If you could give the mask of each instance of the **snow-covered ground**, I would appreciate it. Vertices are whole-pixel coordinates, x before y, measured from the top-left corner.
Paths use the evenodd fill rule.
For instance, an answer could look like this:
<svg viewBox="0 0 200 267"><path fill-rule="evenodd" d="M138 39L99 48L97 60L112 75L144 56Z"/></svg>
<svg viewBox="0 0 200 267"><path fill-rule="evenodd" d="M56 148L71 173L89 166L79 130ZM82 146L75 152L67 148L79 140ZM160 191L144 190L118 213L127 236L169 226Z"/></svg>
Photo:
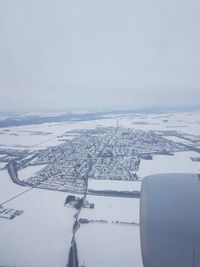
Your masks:
<svg viewBox="0 0 200 267"><path fill-rule="evenodd" d="M25 187L19 186L13 183L12 180L11 180L7 170L2 170L4 171L0 171L0 204L17 195L28 189L28 187ZM1 228L0 231L1 233Z"/></svg>
<svg viewBox="0 0 200 267"><path fill-rule="evenodd" d="M191 142L182 138L174 136L165 136L165 138L174 142L185 144L187 145L191 143Z"/></svg>
<svg viewBox="0 0 200 267"><path fill-rule="evenodd" d="M30 133L26 133L18 131L17 132L16 126L14 130L15 131L11 130L11 134L10 132L6 132L6 133L0 135L0 147L5 148L9 148L22 149L22 150L27 148L31 146L34 146L38 144L46 142L52 139L53 137L50 135L31 135Z"/></svg>
<svg viewBox="0 0 200 267"><path fill-rule="evenodd" d="M139 199L120 198L93 196L87 196L87 200L95 204L95 209L81 209L80 218L85 218L89 220L105 220L109 222L105 224L99 223L90 223L86 225L81 224L76 236L78 250L78 254L81 264L84 260L87 267L111 267L113 266L118 267L125 266L130 267L134 266L141 267L142 265L140 246L140 242L139 225L123 225L113 224L112 221L134 222L139 223Z"/></svg>
<svg viewBox="0 0 200 267"><path fill-rule="evenodd" d="M97 190L105 190L122 191L140 191L141 187L141 182L139 181L127 181L109 180L103 180L89 179L88 184L88 189Z"/></svg>
<svg viewBox="0 0 200 267"><path fill-rule="evenodd" d="M199 135L200 131L200 113L198 112L193 113L187 112L176 112L178 113L148 114L137 114L126 116L125 115L118 119L120 126L133 128L136 129L148 130L157 131L178 131L186 133L195 135Z"/></svg>
<svg viewBox="0 0 200 267"><path fill-rule="evenodd" d="M7 162L0 162L0 170L6 166L7 164Z"/></svg>
<svg viewBox="0 0 200 267"><path fill-rule="evenodd" d="M85 260L85 266L90 267L124 267L122 266L131 267L142 267L141 253L140 246L140 239L139 226L118 225L98 224L91 224L87 225L81 225L81 227L77 233L77 245L79 261L82 264Z"/></svg>
<svg viewBox="0 0 200 267"><path fill-rule="evenodd" d="M68 255L72 234L72 230L74 219L75 210L70 208L64 207L64 203L66 195L65 193L49 191L37 189L33 189L5 204L4 207L17 209L25 211L22 215L16 217L12 220L0 219L0 266L40 267L62 267L67 265ZM11 196L25 189L14 185ZM8 198L9 194L7 190L3 199ZM3 191L1 185L0 190ZM4 192L6 187L4 186Z"/></svg>
<svg viewBox="0 0 200 267"><path fill-rule="evenodd" d="M187 151L189 152L181 152L175 153L175 155L174 156L164 155L155 155L152 160L141 160L140 167L139 166L138 176L143 178L144 177L149 175L167 173L200 173L200 162L195 162L191 160L191 157L199 157L200 154L197 153L192 151Z"/></svg>
<svg viewBox="0 0 200 267"><path fill-rule="evenodd" d="M111 197L107 197L97 196L87 195L87 200L92 203L94 203L95 207L94 209L82 209L80 216L82 218L86 218L90 220L102 220L100 219L106 220L110 222L120 220L118 221L123 221L139 223L139 201L141 201L137 198L129 198Z"/></svg>
<svg viewBox="0 0 200 267"><path fill-rule="evenodd" d="M36 165L32 166L29 166L24 169L23 169L19 171L18 172L18 178L21 180L26 180L32 176L33 176L39 171L43 169L46 165Z"/></svg>
<svg viewBox="0 0 200 267"><path fill-rule="evenodd" d="M4 149L9 148L17 149L19 150L23 150L27 149L31 151L51 146L55 146L60 144L63 142L62 139L68 139L68 136L62 136L67 134L65 132L78 129L88 129L95 128L101 125L104 126L116 126L116 119L106 119L104 120L85 121L77 122L50 123L34 125L16 126L17 127L1 128L0 131L0 148Z"/></svg>

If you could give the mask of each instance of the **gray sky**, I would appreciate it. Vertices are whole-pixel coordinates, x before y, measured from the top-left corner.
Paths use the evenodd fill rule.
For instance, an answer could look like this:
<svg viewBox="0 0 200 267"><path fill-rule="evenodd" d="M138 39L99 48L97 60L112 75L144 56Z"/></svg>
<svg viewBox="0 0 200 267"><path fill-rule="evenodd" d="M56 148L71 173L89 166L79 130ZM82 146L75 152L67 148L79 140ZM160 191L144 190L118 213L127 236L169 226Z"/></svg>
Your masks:
<svg viewBox="0 0 200 267"><path fill-rule="evenodd" d="M74 109L103 108L138 108L157 106L164 106L199 105L200 93L200 36L199 32L200 20L200 0L194 0L104 0L99 1L91 0L0 0L0 110L22 111Z"/></svg>

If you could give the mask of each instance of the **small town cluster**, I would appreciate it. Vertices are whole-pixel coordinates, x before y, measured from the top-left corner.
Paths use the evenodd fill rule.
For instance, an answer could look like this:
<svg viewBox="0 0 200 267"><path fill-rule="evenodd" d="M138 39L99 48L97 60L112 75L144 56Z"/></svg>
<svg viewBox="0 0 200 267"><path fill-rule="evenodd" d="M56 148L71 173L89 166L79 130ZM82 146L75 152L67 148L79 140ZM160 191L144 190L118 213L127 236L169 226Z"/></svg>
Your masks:
<svg viewBox="0 0 200 267"><path fill-rule="evenodd" d="M151 159L153 154L168 154L185 149L184 146L164 138L160 135L150 131L135 130L127 128L115 127L98 127L95 129L82 129L71 131L70 134L76 135L73 139L65 141L63 144L38 152L31 156L19 160L15 166L18 170L26 167L32 165L47 164L44 168L35 175L26 180L26 184L35 187L64 191L75 193L81 193L86 191L88 179L130 180L137 180L137 173L141 158Z"/></svg>

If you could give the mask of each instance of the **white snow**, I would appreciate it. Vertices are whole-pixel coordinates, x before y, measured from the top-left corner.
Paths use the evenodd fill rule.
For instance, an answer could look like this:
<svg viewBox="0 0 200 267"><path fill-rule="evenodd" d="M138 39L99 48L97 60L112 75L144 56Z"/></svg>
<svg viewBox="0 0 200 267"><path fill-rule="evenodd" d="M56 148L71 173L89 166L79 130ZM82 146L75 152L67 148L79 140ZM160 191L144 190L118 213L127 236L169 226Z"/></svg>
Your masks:
<svg viewBox="0 0 200 267"><path fill-rule="evenodd" d="M120 267L124 266L129 267L135 266L142 267L142 263L140 247L140 242L139 225L123 225L113 224L112 221L134 222L139 223L139 199L92 196L88 195L87 198L88 201L95 204L95 209L81 209L80 218L85 218L89 220L105 220L109 222L105 224L97 223L81 224L76 236L78 251L78 255L81 264L84 260L87 267L112 267L110 266Z"/></svg>
<svg viewBox="0 0 200 267"><path fill-rule="evenodd" d="M5 266L36 267L62 267L67 265L68 255L72 234L72 230L74 219L75 210L63 206L66 195L65 193L56 192L37 189L34 189L9 202L3 206L25 211L24 213L12 220L0 219L0 250L1 254L0 261L0 265Z"/></svg>
<svg viewBox="0 0 200 267"><path fill-rule="evenodd" d="M185 144L187 144L191 143L191 142L182 138L174 136L165 136L165 138L174 142Z"/></svg>
<svg viewBox="0 0 200 267"><path fill-rule="evenodd" d="M74 219L73 217L76 211L75 209L71 209L64 206L65 199L68 194L61 192L57 192L38 189L33 189L4 204L4 207L22 210L25 212L21 215L12 220L0 219L0 265L5 266L36 267L62 267L67 265L68 255L72 234L72 230ZM16 185L12 182L6 169L5 171L0 171L0 204L11 198L23 192L29 188Z"/></svg>
<svg viewBox="0 0 200 267"><path fill-rule="evenodd" d="M89 179L88 184L88 189L97 190L105 190L122 191L140 191L141 187L141 182L139 181L125 181L107 180L103 180Z"/></svg>
<svg viewBox="0 0 200 267"><path fill-rule="evenodd" d="M190 134L199 135L200 131L200 113L198 112L194 113L182 112L179 112L175 113L153 114L137 114L126 116L125 115L118 119L120 126L124 127L128 127L136 129L148 130L159 131L168 131L170 130L179 131Z"/></svg>
<svg viewBox="0 0 200 267"><path fill-rule="evenodd" d="M88 195L87 200L92 203L94 203L95 207L94 209L82 209L81 213L80 214L80 218L86 218L90 220L108 220L109 222L114 221L118 221L116 220L123 221L139 223L139 201L141 201L137 198L129 198L111 197L107 197Z"/></svg>
<svg viewBox="0 0 200 267"><path fill-rule="evenodd" d="M28 189L28 187L23 187L19 186L16 184L14 184L10 178L10 177L7 170L2 170L4 171L0 171L0 203L2 203L13 197L18 194L19 194L24 191Z"/></svg>
<svg viewBox="0 0 200 267"><path fill-rule="evenodd" d="M15 148L17 147L25 149L27 147L37 145L38 143L42 143L52 139L52 137L48 135L32 135L29 133L24 133L16 131L16 129L13 130L11 135L10 133L10 132L2 134L1 133L0 140L0 146L3 147L11 147ZM12 135L12 134L16 133L18 135Z"/></svg>
<svg viewBox="0 0 200 267"><path fill-rule="evenodd" d="M80 265L85 261L85 266L90 267L143 267L141 256L140 243L140 239L139 226L123 226L119 225L97 224L90 224L86 225L81 225L81 226L77 233L77 242L78 254Z"/></svg>
<svg viewBox="0 0 200 267"><path fill-rule="evenodd" d="M98 125L103 123L103 126L116 126L116 119L106 119L104 120L83 121L77 122L50 123L48 123L33 125L18 126L6 128L2 128L0 131L0 148L4 149L9 148L14 149L23 150L27 149L31 151L52 146L60 145L63 141L60 139L68 139L68 137L63 135L68 131L79 129L87 129L96 128ZM44 134L37 134L38 131ZM10 129L6 133L5 130ZM49 132L50 134L45 135Z"/></svg>
<svg viewBox="0 0 200 267"><path fill-rule="evenodd" d="M6 166L7 164L7 162L0 162L0 170Z"/></svg>
<svg viewBox="0 0 200 267"><path fill-rule="evenodd" d="M144 177L149 175L167 173L199 173L200 171L200 162L195 162L191 160L191 157L199 157L199 154L195 152L189 151L187 152L181 152L175 153L175 155L174 156L162 155L155 155L152 160L141 160L140 167L139 166L138 176L143 178Z"/></svg>

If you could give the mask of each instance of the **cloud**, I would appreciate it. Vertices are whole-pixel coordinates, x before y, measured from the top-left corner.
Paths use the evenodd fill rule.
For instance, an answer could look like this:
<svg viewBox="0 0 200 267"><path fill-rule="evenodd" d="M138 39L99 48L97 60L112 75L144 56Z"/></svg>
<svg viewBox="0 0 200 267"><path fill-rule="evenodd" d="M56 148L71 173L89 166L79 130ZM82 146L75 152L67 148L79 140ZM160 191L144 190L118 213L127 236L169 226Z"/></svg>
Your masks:
<svg viewBox="0 0 200 267"><path fill-rule="evenodd" d="M127 0L123 1L105 0L100 1L42 0L28 1L24 0L14 1L0 1L0 105L2 110L29 110L95 108L115 108L146 107L157 106L158 102L160 106L190 106L198 104L200 81L200 55L199 51L200 43L200 38L198 34L198 26L200 22L200 4L198 0L185 1L175 0L131 1Z"/></svg>

